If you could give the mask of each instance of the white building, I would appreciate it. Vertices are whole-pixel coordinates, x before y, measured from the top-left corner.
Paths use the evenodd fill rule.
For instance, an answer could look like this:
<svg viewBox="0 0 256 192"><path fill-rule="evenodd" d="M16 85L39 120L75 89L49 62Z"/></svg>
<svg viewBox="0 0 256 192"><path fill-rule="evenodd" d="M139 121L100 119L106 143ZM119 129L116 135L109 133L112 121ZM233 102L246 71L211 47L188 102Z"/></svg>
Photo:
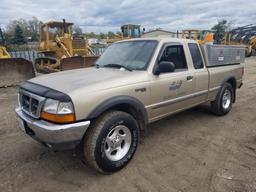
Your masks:
<svg viewBox="0 0 256 192"><path fill-rule="evenodd" d="M93 45L98 43L98 39L94 38L90 38L88 39L87 40L89 45Z"/></svg>

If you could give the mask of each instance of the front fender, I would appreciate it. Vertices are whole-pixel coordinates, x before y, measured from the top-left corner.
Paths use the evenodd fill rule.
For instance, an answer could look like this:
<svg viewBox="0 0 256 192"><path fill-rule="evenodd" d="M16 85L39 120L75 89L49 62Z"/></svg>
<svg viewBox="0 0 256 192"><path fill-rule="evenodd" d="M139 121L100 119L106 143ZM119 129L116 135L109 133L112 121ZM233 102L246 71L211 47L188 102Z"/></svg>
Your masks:
<svg viewBox="0 0 256 192"><path fill-rule="evenodd" d="M146 110L144 106L141 101L140 101L136 98L129 96L116 96L102 102L93 109L89 114L87 118L88 119L92 119L96 118L109 109L121 104L126 104L132 106L138 112L142 115L145 126L146 125L148 121L148 115Z"/></svg>

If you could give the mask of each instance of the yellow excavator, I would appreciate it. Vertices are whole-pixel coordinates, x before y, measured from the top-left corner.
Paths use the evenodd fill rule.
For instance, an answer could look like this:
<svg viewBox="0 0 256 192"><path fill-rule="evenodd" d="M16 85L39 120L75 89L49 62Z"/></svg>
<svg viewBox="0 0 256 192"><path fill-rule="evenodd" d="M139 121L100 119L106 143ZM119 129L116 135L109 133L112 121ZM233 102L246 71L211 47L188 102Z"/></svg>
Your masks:
<svg viewBox="0 0 256 192"><path fill-rule="evenodd" d="M256 51L256 24L252 24L248 25L236 28L226 33L222 42L222 44L233 45L245 45L246 50L245 54L248 58L249 57L252 55L253 51Z"/></svg>
<svg viewBox="0 0 256 192"><path fill-rule="evenodd" d="M22 58L11 58L11 56L8 52L5 46L5 39L2 31L0 27L0 88L5 87L14 86L25 80L35 77L35 72L33 67L32 62Z"/></svg>
<svg viewBox="0 0 256 192"><path fill-rule="evenodd" d="M42 73L58 72L59 71L66 70L91 66L96 60L98 57L94 55L94 54L87 41L87 40L82 37L74 37L72 34L72 29L73 23L66 22L63 18L63 22L57 21L51 21L43 24L40 28L41 29L40 34L40 39L38 47L38 52L43 54L45 56L35 59L35 65L37 72Z"/></svg>
<svg viewBox="0 0 256 192"><path fill-rule="evenodd" d="M214 40L214 35L212 31L208 30L200 30L190 29L188 30L182 30L182 38L191 39L197 40L200 45L207 44L213 44Z"/></svg>

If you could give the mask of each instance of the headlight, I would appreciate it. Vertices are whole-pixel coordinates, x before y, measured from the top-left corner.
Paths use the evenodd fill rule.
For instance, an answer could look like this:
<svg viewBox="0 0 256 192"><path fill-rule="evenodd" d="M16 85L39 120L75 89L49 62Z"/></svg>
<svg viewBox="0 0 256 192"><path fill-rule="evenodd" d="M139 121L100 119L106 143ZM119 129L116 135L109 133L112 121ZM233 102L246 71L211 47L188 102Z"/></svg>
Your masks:
<svg viewBox="0 0 256 192"><path fill-rule="evenodd" d="M74 111L73 108L73 104L70 102L62 102L55 100L51 99L47 99L44 104L44 106L41 114L41 118L50 121L60 123L66 123L75 121Z"/></svg>
<svg viewBox="0 0 256 192"><path fill-rule="evenodd" d="M43 111L49 113L53 114L57 114L58 107L59 105L59 101L51 99L47 99L44 104Z"/></svg>

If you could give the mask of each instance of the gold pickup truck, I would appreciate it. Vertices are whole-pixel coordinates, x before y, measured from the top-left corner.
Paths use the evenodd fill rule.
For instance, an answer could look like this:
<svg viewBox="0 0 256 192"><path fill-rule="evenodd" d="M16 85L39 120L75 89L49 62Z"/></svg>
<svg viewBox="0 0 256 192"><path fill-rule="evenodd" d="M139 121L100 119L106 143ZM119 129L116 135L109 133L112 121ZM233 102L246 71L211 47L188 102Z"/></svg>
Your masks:
<svg viewBox="0 0 256 192"><path fill-rule="evenodd" d="M73 149L79 145L83 146L85 159L93 167L102 172L109 173L117 171L124 167L132 158L136 150L141 131L146 130L148 124L170 115L204 103L210 103L211 109L214 113L220 116L229 113L236 98L236 90L242 86L244 48L238 47L199 46L196 41L185 39L161 38L142 38L122 41L112 44L97 61L94 67L78 69L39 76L22 83L19 88L18 104L16 110L17 117L20 128L27 134L46 146L55 150Z"/></svg>

